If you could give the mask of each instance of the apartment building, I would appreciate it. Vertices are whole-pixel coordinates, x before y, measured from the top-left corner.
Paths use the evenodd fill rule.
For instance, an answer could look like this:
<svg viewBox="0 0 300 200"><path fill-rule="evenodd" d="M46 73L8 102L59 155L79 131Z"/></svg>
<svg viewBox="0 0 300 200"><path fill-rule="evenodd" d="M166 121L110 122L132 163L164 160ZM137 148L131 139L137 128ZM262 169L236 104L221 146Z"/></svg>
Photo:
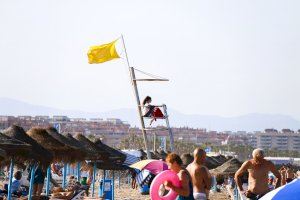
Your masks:
<svg viewBox="0 0 300 200"><path fill-rule="evenodd" d="M41 116L36 116L33 118L37 121L49 122L50 121L50 117L48 116L43 116L45 115Z"/></svg>
<svg viewBox="0 0 300 200"><path fill-rule="evenodd" d="M52 120L54 121L52 122L69 122L70 120L70 118L66 116L56 115L58 116L53 116Z"/></svg>
<svg viewBox="0 0 300 200"><path fill-rule="evenodd" d="M256 135L252 134L248 135L248 144L254 148L257 148L257 139Z"/></svg>
<svg viewBox="0 0 300 200"><path fill-rule="evenodd" d="M0 130L3 130L14 124L21 126L26 131L33 127L39 126L37 127L45 128L51 126L55 124L60 124L60 131L63 133L70 133L72 134L81 133L85 135L93 135L96 137L103 137L108 145L117 146L124 137L128 134L128 130L130 129L130 125L122 122L120 119L113 118L105 120L99 118L95 118L91 120L88 120L84 118L70 118L66 116L57 115L52 117L46 116L0 116Z"/></svg>
<svg viewBox="0 0 300 200"><path fill-rule="evenodd" d="M120 120L121 119L116 118L107 118L106 120L111 123L115 124L116 125L124 123Z"/></svg>
<svg viewBox="0 0 300 200"><path fill-rule="evenodd" d="M289 129L282 129L282 131L279 131L275 129L267 129L263 132L259 132L255 133L256 137L257 147L264 149L288 150L291 151L300 151L300 132L295 132Z"/></svg>

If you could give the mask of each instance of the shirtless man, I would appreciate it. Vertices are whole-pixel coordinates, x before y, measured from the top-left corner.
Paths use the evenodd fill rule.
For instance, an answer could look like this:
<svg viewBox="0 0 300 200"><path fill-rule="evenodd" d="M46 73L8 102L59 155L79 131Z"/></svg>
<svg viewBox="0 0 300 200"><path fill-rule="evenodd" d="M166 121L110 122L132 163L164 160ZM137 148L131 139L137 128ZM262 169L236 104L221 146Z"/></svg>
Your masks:
<svg viewBox="0 0 300 200"><path fill-rule="evenodd" d="M193 185L193 191L194 199L197 200L206 200L207 198L206 191L211 189L211 176L207 168L203 165L205 161L206 157L206 153L203 149L199 148L198 148L194 150L194 160L192 163L188 165L187 169L191 176Z"/></svg>
<svg viewBox="0 0 300 200"><path fill-rule="evenodd" d="M287 183L286 180L286 167L284 166L282 166L279 171L279 172L281 175L281 186L285 185Z"/></svg>
<svg viewBox="0 0 300 200"><path fill-rule="evenodd" d="M270 161L265 160L264 157L264 153L262 149L255 149L252 154L253 157L254 158L243 163L240 169L236 172L235 176L235 180L240 191L243 192L242 182L241 182L240 178L243 174L245 172L248 170L249 174L248 183L248 189L245 193L246 197L250 198L251 199L258 199L264 195L269 192L268 183L268 174L270 171L275 175L277 179L276 184L276 188L280 186L280 182L281 177L280 173L276 170L275 165Z"/></svg>

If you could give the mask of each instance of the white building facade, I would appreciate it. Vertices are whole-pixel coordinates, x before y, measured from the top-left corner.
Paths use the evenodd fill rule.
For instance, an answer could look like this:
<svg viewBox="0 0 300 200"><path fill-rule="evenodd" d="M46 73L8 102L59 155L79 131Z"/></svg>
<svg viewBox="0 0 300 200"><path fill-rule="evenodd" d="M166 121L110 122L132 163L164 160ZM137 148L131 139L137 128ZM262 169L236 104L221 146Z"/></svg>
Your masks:
<svg viewBox="0 0 300 200"><path fill-rule="evenodd" d="M268 149L281 150L294 151L300 151L300 134L299 132L295 132L289 129L284 129L280 132L275 129L267 129L263 132L258 132L254 135L256 135L257 148Z"/></svg>

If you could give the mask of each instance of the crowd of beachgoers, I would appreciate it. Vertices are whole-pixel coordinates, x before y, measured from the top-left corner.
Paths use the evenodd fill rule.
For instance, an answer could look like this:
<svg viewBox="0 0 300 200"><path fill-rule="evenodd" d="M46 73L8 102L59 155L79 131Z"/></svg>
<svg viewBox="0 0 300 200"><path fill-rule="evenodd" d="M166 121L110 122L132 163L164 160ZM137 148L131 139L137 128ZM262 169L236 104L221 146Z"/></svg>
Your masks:
<svg viewBox="0 0 300 200"><path fill-rule="evenodd" d="M234 197L233 189L238 190L240 194L252 199L258 199L278 187L290 183L300 175L292 166L275 166L271 161L265 160L263 149L255 149L250 160L241 163L238 159L221 155L208 157L204 149L196 148L192 154L188 152L181 155L171 152L161 152L153 155L154 159L150 160L145 157L144 153L141 149L142 160L129 158L129 154L110 147L98 141L92 141L81 134L74 136L67 134L61 134L53 127L45 128L33 128L25 132L21 127L14 125L0 133L0 152L1 166L0 199L11 199L15 198L26 199L61 199L92 198L107 199L109 195L121 199L155 199L168 194L172 191L180 199L229 199ZM156 179L165 171L171 171L174 176L161 182L157 191L151 191L151 186L155 184ZM107 190L105 179L110 181L111 188ZM129 195L121 197L123 188ZM155 163L150 168L145 167L150 163ZM179 185L174 182L175 178L179 183ZM130 185L131 192L127 189Z"/></svg>

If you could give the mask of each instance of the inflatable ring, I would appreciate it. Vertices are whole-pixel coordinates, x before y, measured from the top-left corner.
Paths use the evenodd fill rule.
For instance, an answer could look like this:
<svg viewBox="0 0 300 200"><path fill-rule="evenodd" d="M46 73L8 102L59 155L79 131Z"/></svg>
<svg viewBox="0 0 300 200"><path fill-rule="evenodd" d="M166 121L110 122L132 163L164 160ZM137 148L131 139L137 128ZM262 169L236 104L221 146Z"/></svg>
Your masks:
<svg viewBox="0 0 300 200"><path fill-rule="evenodd" d="M153 180L150 187L150 194L151 200L175 200L178 194L175 191L171 190L164 196L160 196L159 193L160 186L166 181L168 181L172 183L175 187L181 187L181 183L177 174L169 169L158 174Z"/></svg>

